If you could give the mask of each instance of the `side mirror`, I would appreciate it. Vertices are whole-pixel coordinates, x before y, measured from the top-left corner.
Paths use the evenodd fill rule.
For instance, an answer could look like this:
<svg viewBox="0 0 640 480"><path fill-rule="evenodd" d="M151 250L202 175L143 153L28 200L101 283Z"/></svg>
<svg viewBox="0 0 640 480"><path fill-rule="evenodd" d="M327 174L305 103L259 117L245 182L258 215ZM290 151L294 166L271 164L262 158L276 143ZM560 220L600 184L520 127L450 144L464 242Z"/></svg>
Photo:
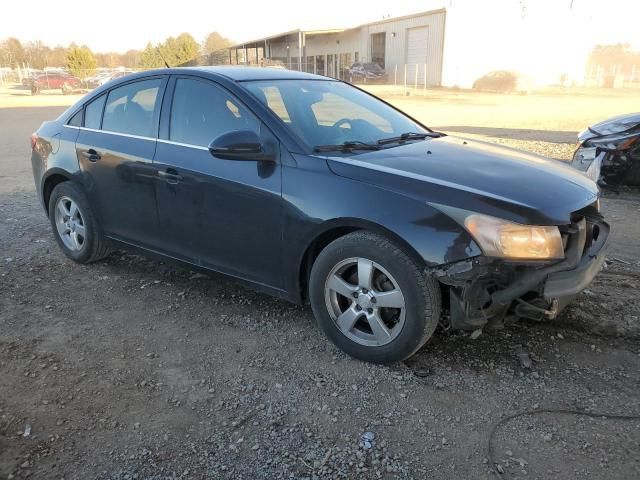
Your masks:
<svg viewBox="0 0 640 480"><path fill-rule="evenodd" d="M211 155L217 158L232 160L259 161L275 161L275 150L268 145L263 145L257 133L253 131L243 130L238 130L225 133L218 136L211 142L208 148Z"/></svg>

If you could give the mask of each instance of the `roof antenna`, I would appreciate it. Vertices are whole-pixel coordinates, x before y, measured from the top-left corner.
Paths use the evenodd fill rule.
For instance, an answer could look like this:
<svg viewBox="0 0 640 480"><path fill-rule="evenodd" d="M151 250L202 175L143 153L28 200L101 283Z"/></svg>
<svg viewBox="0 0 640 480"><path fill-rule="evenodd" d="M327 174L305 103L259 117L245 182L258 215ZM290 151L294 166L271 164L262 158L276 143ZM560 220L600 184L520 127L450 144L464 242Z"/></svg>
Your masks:
<svg viewBox="0 0 640 480"><path fill-rule="evenodd" d="M163 56L159 46L156 46L158 53L164 63L166 68L171 68L167 61L165 60L164 56Z"/></svg>

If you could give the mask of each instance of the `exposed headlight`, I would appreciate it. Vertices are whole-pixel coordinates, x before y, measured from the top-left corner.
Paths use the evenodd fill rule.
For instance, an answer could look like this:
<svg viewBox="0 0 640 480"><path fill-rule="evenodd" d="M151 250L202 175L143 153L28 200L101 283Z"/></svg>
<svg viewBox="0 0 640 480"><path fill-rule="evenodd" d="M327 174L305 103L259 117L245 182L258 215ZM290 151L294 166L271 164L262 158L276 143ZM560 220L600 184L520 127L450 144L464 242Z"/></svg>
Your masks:
<svg viewBox="0 0 640 480"><path fill-rule="evenodd" d="M464 225L482 249L485 255L517 260L564 259L563 242L558 227L554 226L538 226L522 225L486 215L473 213L465 218Z"/></svg>
<svg viewBox="0 0 640 480"><path fill-rule="evenodd" d="M597 152L597 147L588 147L580 146L575 152L573 157L573 161L578 161L582 164L586 163L591 162L596 158Z"/></svg>

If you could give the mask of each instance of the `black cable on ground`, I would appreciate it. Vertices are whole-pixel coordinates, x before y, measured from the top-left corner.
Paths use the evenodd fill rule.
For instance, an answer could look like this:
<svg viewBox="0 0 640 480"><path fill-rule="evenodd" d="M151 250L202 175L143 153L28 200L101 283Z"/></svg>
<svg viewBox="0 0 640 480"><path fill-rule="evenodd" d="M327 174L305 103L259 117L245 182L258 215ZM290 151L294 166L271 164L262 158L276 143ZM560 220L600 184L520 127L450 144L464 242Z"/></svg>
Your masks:
<svg viewBox="0 0 640 480"><path fill-rule="evenodd" d="M640 415L622 415L605 413L591 412L568 409L535 409L523 411L506 416L493 425L488 438L487 452L487 456L492 472L503 479L508 479L510 475L503 469L502 473L496 468L500 464L496 461L494 453L493 440L497 431L501 426L514 419L525 416L530 416L547 413L550 414L561 414L583 416L608 420L640 420Z"/></svg>

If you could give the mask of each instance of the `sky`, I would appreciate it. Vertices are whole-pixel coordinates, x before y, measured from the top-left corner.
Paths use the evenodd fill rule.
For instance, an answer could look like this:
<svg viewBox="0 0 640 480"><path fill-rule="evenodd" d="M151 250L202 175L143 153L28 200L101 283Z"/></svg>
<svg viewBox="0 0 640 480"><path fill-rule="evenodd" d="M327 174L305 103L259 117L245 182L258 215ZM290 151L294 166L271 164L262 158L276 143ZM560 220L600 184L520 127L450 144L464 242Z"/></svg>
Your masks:
<svg viewBox="0 0 640 480"><path fill-rule="evenodd" d="M54 9L51 0L29 0L28 4L14 1L4 3L0 17L0 40L13 35L23 41L41 40L50 45L86 44L96 52L114 51L123 52L132 48L141 49L149 42L158 43L167 37L189 32L200 42L210 31L216 31L236 42L240 42L298 28L313 29L349 27L381 19L386 15L397 16L443 7L464 8L465 2L476 4L480 1L486 8L486 15L479 19L474 16L473 22L482 21L489 30L500 18L500 13L505 6L522 5L539 15L555 19L570 13L579 19L578 27L589 32L580 36L592 44L628 42L640 49L640 30L637 25L640 14L640 1L635 0L317 0L267 0L215 1L181 0L174 2L139 0L66 0ZM557 21L550 21L554 28L563 28Z"/></svg>
<svg viewBox="0 0 640 480"><path fill-rule="evenodd" d="M426 10L424 0L363 1L359 0L285 1L275 0L209 1L181 0L175 2L139 0L111 0L107 2L95 0L64 0L61 8L51 8L51 0L29 0L28 11L19 2L11 1L3 5L0 17L0 39L13 36L25 41L40 39L51 45L59 44L66 45L73 41L79 44L85 44L95 51L124 51L131 48L143 48L149 40L154 43L162 41L168 36L176 36L183 32L190 33L200 42L210 31L217 31L226 37L238 42L298 28L332 28L356 25L370 21L381 19L383 15L397 16ZM39 12L33 16L29 12Z"/></svg>

